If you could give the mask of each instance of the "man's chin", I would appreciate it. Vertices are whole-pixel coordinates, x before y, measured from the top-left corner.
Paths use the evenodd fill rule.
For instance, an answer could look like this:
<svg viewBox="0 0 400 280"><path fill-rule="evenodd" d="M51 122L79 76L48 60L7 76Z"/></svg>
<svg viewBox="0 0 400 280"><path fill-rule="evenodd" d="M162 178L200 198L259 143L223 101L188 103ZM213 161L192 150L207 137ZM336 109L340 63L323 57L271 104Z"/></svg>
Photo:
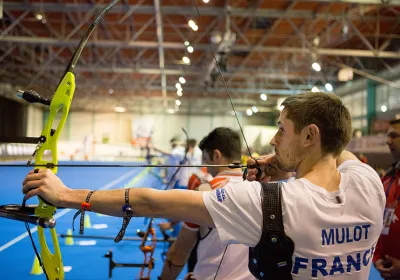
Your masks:
<svg viewBox="0 0 400 280"><path fill-rule="evenodd" d="M286 172L295 172L295 168L294 167L290 167L286 166L280 162L278 161L277 165L280 170Z"/></svg>

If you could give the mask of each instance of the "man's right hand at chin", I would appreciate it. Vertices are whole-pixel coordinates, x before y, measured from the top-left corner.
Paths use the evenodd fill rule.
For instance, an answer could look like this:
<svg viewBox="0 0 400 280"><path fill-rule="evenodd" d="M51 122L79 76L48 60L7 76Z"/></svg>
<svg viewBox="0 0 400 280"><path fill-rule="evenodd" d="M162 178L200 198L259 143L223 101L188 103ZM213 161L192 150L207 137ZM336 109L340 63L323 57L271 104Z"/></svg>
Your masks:
<svg viewBox="0 0 400 280"><path fill-rule="evenodd" d="M278 162L275 154L264 156L255 159L250 157L247 161L247 166L255 166L260 168L262 173L259 179L257 178L259 170L256 168L247 168L247 175L246 179L249 181L254 181L265 182L286 180L294 176L294 172L290 172L282 171L278 166Z"/></svg>
<svg viewBox="0 0 400 280"><path fill-rule="evenodd" d="M39 196L48 202L56 206L61 206L62 198L67 192L71 191L71 189L67 188L63 183L51 170L47 169L39 169L36 174L35 170L31 170L28 174L24 180L22 184L23 186L22 191L25 196L26 200L34 196Z"/></svg>

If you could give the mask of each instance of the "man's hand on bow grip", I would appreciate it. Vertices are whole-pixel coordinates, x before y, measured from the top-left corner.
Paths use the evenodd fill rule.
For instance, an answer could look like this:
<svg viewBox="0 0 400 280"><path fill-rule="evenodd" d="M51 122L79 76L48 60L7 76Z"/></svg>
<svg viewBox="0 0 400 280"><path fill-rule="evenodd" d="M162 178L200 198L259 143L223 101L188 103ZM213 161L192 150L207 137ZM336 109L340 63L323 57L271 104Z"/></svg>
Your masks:
<svg viewBox="0 0 400 280"><path fill-rule="evenodd" d="M22 191L25 195L26 200L34 196L40 196L47 201L53 205L59 206L63 194L69 190L57 176L52 173L50 169L39 169L37 173L32 169L28 174L24 180L22 184L23 186Z"/></svg>

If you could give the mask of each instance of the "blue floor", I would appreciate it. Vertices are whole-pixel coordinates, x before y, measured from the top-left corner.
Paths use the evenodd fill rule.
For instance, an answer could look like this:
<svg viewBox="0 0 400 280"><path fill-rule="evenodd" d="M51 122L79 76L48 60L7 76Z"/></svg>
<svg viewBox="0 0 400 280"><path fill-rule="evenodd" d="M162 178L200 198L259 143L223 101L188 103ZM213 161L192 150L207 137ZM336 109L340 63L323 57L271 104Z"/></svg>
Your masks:
<svg viewBox="0 0 400 280"><path fill-rule="evenodd" d="M95 240L97 244L90 246L79 245L79 241L89 241L95 239L82 239L74 238L74 246L66 245L64 238L59 238L61 250L63 256L64 266L72 266L71 270L65 273L65 279L74 280L97 280L108 279L108 259L103 256L111 249L114 255L114 260L119 263L143 263L143 254L139 248L140 242L134 241L122 241L117 244L112 240ZM109 188L117 188L143 186L157 188L163 188L161 180L143 168L130 169L126 168L78 168L59 168L59 176L67 186L74 188L86 188L90 189ZM30 274L34 258L34 254L29 237L23 238L7 248L3 247L26 231L23 223L6 219L0 219L0 279L45 279L44 274L38 276ZM0 190L0 205L9 204L20 204L22 200L21 183L25 175L29 172L28 168L6 168L0 168L1 185ZM85 228L85 235L98 235L115 237L121 227L122 219L113 217L98 215L94 213L88 213L92 228ZM76 211L72 210L57 219L57 234L66 234L68 230L72 228L72 218ZM139 268L114 268L112 279L138 279ZM164 243L158 243L154 256L156 260L155 267L151 274L151 279L156 279L160 274L163 264L161 254L164 250ZM148 228L143 218L132 218L125 237L137 237L136 231ZM369 279L374 280L381 279L373 267ZM75 234L79 234L79 217L75 222ZM96 229L92 227L106 223L108 228ZM27 204L37 204L37 199L31 199ZM38 245L37 233L33 233L34 239ZM156 219L154 226L158 229L156 225L163 220ZM184 279L186 268L179 279Z"/></svg>

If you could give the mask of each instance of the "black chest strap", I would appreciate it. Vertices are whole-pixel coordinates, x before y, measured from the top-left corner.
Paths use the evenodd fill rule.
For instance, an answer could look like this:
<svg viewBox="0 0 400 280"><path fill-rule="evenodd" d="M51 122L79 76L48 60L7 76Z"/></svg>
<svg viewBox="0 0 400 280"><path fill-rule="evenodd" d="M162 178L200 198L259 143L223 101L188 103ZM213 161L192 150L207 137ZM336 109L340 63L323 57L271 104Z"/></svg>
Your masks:
<svg viewBox="0 0 400 280"><path fill-rule="evenodd" d="M285 280L292 279L291 275L292 263L292 255L294 251L294 243L285 233L283 223L281 197L281 189L282 185L279 183L262 183L261 193L263 218L263 229L261 238L258 244L254 247L249 247L249 260L248 267L253 276L258 279Z"/></svg>

